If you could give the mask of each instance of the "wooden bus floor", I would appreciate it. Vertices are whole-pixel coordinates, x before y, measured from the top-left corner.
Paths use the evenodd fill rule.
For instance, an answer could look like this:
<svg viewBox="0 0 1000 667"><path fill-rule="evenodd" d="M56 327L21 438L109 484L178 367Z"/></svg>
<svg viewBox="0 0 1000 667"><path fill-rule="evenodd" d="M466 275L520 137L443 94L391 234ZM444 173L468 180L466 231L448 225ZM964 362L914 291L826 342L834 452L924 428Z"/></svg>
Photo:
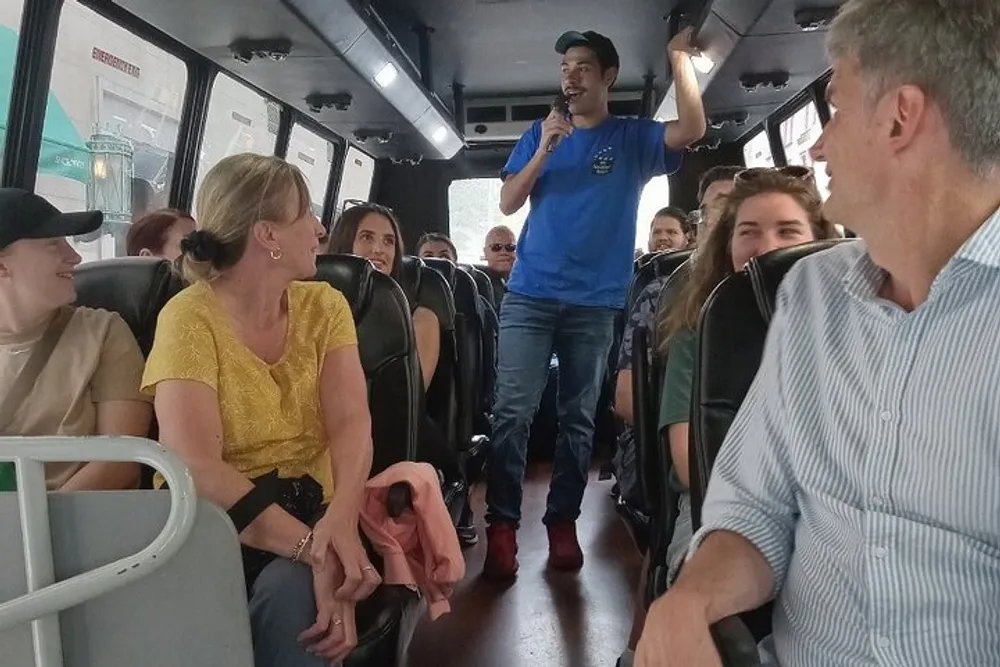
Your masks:
<svg viewBox="0 0 1000 667"><path fill-rule="evenodd" d="M577 574L550 572L546 568L548 542L542 521L551 467L547 463L529 464L524 497L522 526L519 532L519 576L513 585L503 586L479 578L485 556L484 511L484 485L478 484L472 494L480 536L479 545L466 551L467 575L452 597L452 612L436 621L422 620L411 645L409 667L613 667L628 638L632 615L632 602L641 563L638 553L616 513L610 495L611 481L598 482L596 468L591 474L578 527L579 538L585 554L584 568Z"/></svg>

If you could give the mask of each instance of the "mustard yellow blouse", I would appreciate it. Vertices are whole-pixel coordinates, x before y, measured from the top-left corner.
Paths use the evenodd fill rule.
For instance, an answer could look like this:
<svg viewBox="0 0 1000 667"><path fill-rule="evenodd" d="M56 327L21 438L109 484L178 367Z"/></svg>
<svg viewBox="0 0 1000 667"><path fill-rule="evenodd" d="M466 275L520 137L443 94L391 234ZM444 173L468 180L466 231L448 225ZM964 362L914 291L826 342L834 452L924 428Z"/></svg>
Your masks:
<svg viewBox="0 0 1000 667"><path fill-rule="evenodd" d="M274 364L265 363L240 341L210 286L202 282L188 287L168 302L159 316L153 348L146 362L141 391L154 395L157 383L172 379L194 380L210 387L217 393L223 426L223 459L250 479L276 471L282 479L310 475L322 486L327 502L333 496L333 475L327 436L320 403L319 377L327 352L358 343L350 307L342 294L323 282L295 282L288 287L289 324L283 356Z"/></svg>

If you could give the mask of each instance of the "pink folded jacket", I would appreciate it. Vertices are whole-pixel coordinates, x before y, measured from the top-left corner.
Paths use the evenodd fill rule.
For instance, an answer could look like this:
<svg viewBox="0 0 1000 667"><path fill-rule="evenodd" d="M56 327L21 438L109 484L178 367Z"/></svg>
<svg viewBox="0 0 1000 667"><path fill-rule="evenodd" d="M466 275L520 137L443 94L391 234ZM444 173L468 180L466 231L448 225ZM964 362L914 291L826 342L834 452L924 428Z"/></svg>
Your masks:
<svg viewBox="0 0 1000 667"><path fill-rule="evenodd" d="M465 563L454 526L443 499L438 475L432 466L426 463L402 462L390 467L367 482L365 500L361 514L361 524L365 533L384 561L384 583L414 587L428 600L431 618L436 619L451 610L448 601L455 584L465 576ZM391 518L387 508L388 489L397 482L405 482L411 487L413 511L406 510L399 518Z"/></svg>

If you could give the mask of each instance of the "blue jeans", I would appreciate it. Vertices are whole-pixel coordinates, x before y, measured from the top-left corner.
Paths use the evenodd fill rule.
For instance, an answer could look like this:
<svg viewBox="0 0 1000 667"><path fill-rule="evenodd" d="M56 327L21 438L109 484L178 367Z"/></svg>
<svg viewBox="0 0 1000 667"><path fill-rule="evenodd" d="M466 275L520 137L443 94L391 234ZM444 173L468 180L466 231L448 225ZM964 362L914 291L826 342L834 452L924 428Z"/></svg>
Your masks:
<svg viewBox="0 0 1000 667"><path fill-rule="evenodd" d="M559 423L553 470L544 522L574 521L578 518L588 475L593 442L595 414L614 332L616 311L608 308L573 306L508 292L501 307L498 352L498 371L488 472L487 503L487 522L520 522L526 456L530 427L547 382L550 358L555 352L559 365L557 411Z"/></svg>
<svg viewBox="0 0 1000 667"><path fill-rule="evenodd" d="M265 567L254 582L251 591L249 606L255 662L255 667L330 667L330 663L319 656L308 653L298 639L299 634L313 625L316 620L317 612L313 588L312 570L306 565L278 557Z"/></svg>

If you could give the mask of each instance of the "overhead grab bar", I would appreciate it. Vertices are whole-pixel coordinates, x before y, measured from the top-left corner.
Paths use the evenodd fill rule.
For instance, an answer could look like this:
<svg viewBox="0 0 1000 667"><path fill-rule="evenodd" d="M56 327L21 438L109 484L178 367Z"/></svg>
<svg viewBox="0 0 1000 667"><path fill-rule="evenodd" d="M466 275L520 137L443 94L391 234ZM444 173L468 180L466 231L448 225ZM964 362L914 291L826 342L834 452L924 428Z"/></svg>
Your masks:
<svg viewBox="0 0 1000 667"><path fill-rule="evenodd" d="M179 459L156 443L143 438L119 437L0 437L0 461L15 461L18 474L18 490L29 587L27 594L0 604L0 631L52 615L107 593L150 574L176 555L192 531L196 517L197 503L193 478ZM59 582L52 583L52 546L49 532L47 495L45 491L42 463L60 461L117 462L131 461L151 466L163 475L168 485L171 498L170 511L163 529L149 545L139 552ZM36 589L32 580L40 575L50 580ZM36 634L36 657L40 648Z"/></svg>

